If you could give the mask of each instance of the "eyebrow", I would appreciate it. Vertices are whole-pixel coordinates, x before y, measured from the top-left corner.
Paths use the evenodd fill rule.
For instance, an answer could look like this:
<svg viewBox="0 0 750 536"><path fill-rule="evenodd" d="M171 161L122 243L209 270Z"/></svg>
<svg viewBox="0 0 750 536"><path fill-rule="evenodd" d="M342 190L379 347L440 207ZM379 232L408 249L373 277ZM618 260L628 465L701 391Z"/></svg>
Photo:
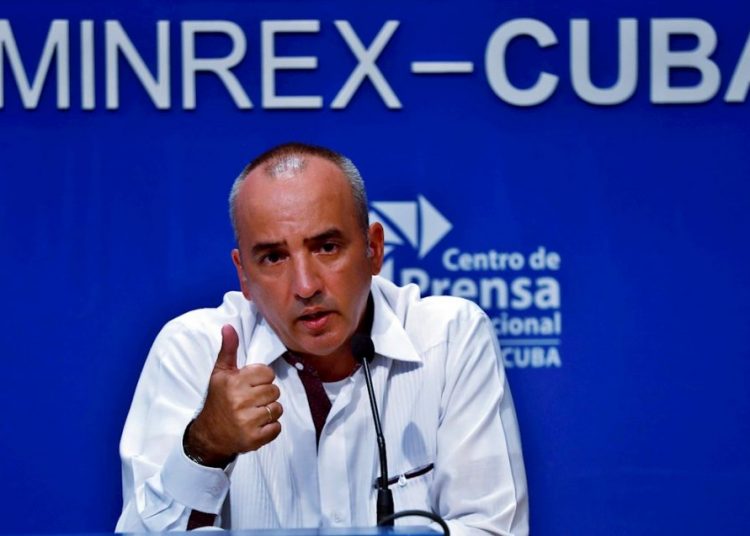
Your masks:
<svg viewBox="0 0 750 536"><path fill-rule="evenodd" d="M264 243L260 243L256 244L252 247L250 251L252 256L255 257L260 254L264 252L280 248L284 246L286 242L268 242Z"/></svg>
<svg viewBox="0 0 750 536"><path fill-rule="evenodd" d="M344 237L344 233L340 229L336 228L330 228L310 238L305 239L304 242L306 244L314 243L318 243L333 239L341 239Z"/></svg>

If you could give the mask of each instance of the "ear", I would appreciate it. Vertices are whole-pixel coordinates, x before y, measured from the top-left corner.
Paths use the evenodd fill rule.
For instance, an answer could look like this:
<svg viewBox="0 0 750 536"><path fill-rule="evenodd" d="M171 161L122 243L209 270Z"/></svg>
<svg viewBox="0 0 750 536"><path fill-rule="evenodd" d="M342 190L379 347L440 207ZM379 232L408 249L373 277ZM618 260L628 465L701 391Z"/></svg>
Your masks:
<svg viewBox="0 0 750 536"><path fill-rule="evenodd" d="M368 255L371 266L371 275L378 275L382 267L384 254L384 231L382 225L378 222L370 224L368 231Z"/></svg>
<svg viewBox="0 0 750 536"><path fill-rule="evenodd" d="M251 296L249 290L248 280L246 274L242 265L242 261L241 256L239 250L235 248L231 253L232 260L235 266L237 273L238 278L242 292L244 296L247 300L251 300Z"/></svg>

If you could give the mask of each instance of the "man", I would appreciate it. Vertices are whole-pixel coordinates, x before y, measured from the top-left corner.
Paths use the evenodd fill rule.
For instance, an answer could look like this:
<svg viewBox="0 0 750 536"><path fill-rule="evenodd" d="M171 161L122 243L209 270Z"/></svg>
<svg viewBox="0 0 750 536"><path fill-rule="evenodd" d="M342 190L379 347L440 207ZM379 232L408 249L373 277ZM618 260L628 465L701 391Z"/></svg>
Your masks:
<svg viewBox="0 0 750 536"><path fill-rule="evenodd" d="M377 276L383 262L384 236L381 224L369 224L366 197L359 173L349 160L325 148L289 143L266 152L245 168L234 184L230 198L230 211L238 245L232 253L242 292L229 292L219 308L194 311L169 322L157 337L142 372L121 441L124 507L116 530L129 532L179 530L213 524L231 529L375 525L375 481L380 467L364 377L354 358L349 344L356 331L371 335L376 354L371 364L374 387L386 438L395 510L428 509L445 518L454 534L525 534L529 530L526 485L515 414L492 327L484 313L473 303L448 296L420 299L417 287L399 288ZM424 524L425 519L413 518L401 522Z"/></svg>

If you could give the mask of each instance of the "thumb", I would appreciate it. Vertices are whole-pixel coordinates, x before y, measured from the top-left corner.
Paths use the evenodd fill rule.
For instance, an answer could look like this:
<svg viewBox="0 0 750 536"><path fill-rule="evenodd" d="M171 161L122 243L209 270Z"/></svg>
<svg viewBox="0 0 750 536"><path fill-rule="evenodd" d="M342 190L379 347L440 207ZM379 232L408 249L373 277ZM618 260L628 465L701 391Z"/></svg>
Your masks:
<svg viewBox="0 0 750 536"><path fill-rule="evenodd" d="M221 347L218 354L214 369L232 370L237 368L237 353L239 342L238 336L233 326L229 325L224 325L221 330L222 340Z"/></svg>

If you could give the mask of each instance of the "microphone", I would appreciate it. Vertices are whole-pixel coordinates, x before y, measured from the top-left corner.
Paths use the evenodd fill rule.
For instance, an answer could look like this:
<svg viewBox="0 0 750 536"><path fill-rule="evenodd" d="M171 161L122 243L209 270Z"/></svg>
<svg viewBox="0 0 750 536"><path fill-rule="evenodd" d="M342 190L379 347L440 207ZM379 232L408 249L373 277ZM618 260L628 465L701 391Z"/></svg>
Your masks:
<svg viewBox="0 0 750 536"><path fill-rule="evenodd" d="M374 346L370 337L362 333L355 333L351 340L351 348L354 359L361 364L364 372L375 428L380 460L380 475L377 485L376 517L378 525L393 526L394 503L392 493L388 486L388 472L385 439L383 434L372 382L369 363L374 358Z"/></svg>

